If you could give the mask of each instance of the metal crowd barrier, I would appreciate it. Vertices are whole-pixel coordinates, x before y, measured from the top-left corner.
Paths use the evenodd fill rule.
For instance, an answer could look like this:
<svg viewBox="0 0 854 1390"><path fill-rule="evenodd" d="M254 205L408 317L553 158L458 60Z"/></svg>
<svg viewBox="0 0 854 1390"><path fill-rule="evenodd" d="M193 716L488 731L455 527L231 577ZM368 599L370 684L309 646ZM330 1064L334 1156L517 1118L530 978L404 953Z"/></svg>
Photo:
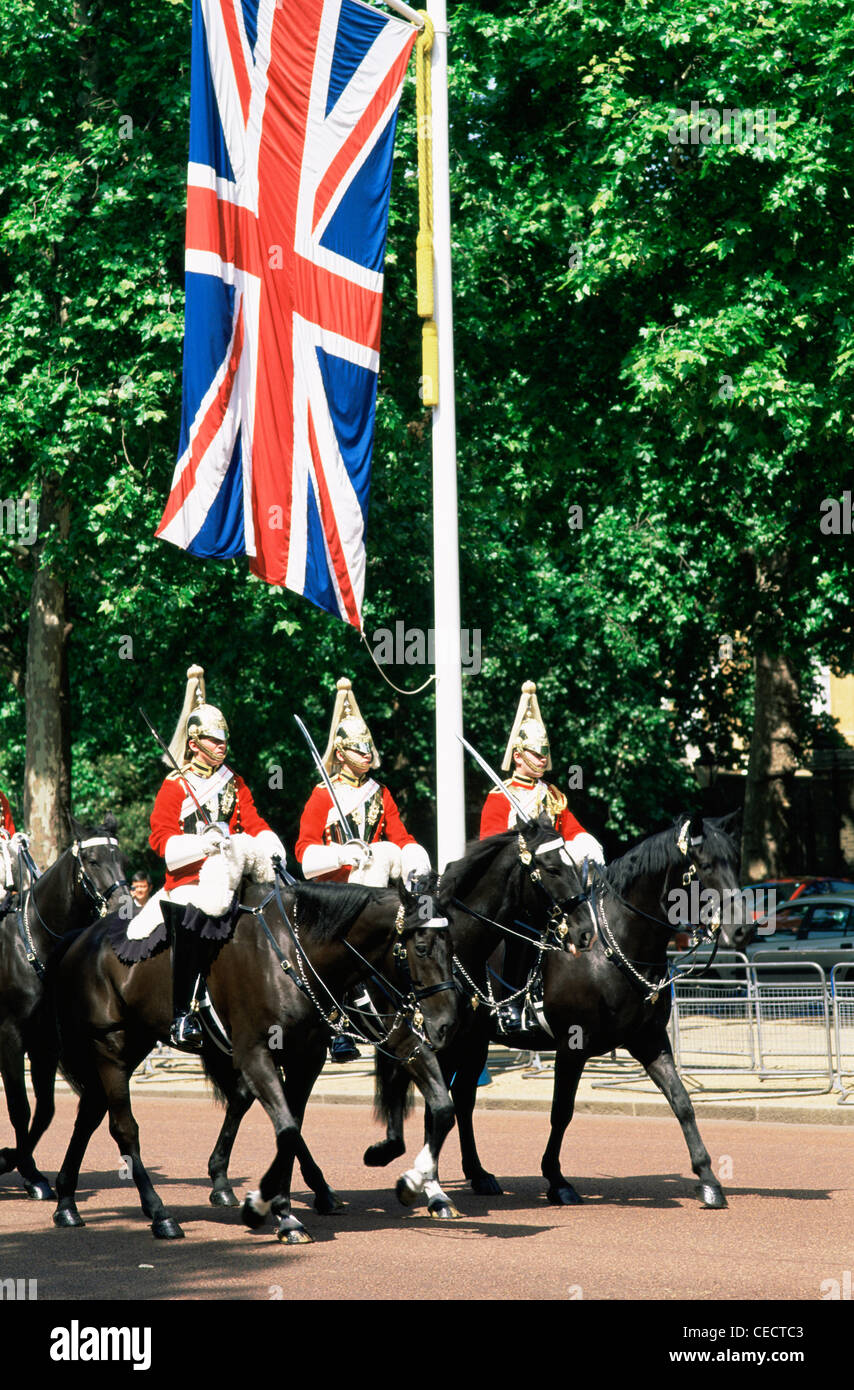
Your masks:
<svg viewBox="0 0 854 1390"><path fill-rule="evenodd" d="M836 964L831 971L831 994L833 1011L836 1066L835 1090L839 1092L838 1104L846 1104L854 1093L854 979L842 980L841 972L851 973L851 966Z"/></svg>
<svg viewBox="0 0 854 1390"><path fill-rule="evenodd" d="M834 1085L835 1057L839 1059L839 1047L834 1048L834 1007L824 970L813 962L764 961L735 952L719 952L715 962L716 977L710 980L674 981L672 988L674 1008L670 1027L677 1066L692 1071L749 1073L762 1082L769 1080L819 1080L819 1093L830 1091ZM804 981L790 978L796 973L810 977Z"/></svg>

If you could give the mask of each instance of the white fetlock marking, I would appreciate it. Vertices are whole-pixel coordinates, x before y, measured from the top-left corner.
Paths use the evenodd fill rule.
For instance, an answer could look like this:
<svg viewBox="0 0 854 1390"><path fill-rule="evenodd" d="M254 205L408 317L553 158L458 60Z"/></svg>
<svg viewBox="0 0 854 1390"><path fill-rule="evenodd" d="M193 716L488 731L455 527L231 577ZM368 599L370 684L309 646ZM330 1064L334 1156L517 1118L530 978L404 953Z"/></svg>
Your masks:
<svg viewBox="0 0 854 1390"><path fill-rule="evenodd" d="M436 1174L436 1169L435 1162L430 1150L429 1145L425 1145L415 1159L415 1168L422 1177L422 1181L435 1178Z"/></svg>
<svg viewBox="0 0 854 1390"><path fill-rule="evenodd" d="M443 1204L450 1206L452 1204L436 1179L432 1179L425 1182L424 1193L429 1205L434 1199L440 1199Z"/></svg>
<svg viewBox="0 0 854 1390"><path fill-rule="evenodd" d="M264 1201L260 1196L260 1190L256 1190L248 1193L246 1199L251 1207L257 1214L265 1216L270 1212L272 1203L269 1201Z"/></svg>

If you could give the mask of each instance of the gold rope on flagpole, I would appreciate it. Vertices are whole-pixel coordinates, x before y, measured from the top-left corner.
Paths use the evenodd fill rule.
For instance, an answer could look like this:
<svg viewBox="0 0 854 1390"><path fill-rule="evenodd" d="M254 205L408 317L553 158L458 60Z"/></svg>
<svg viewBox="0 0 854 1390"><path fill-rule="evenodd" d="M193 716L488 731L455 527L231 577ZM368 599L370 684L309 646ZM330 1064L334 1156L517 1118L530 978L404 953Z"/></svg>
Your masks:
<svg viewBox="0 0 854 1390"><path fill-rule="evenodd" d="M416 244L417 314L426 320L422 329L422 365L421 396L425 406L437 406L439 402L438 334L434 319L433 210L431 64L431 52L435 27L426 11L420 11L425 24L416 43L416 95L419 201L419 228Z"/></svg>

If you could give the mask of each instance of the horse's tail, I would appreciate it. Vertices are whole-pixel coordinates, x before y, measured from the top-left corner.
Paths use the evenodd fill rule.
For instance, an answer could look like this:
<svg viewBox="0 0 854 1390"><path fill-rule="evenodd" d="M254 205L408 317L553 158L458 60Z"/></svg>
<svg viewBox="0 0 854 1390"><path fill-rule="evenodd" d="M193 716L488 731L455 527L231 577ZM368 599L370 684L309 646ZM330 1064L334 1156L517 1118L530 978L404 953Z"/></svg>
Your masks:
<svg viewBox="0 0 854 1390"><path fill-rule="evenodd" d="M397 1121L401 1125L413 1106L412 1079L397 1061L384 1052L377 1049L375 1067L375 1087L374 1110L377 1119L386 1124L390 1121Z"/></svg>

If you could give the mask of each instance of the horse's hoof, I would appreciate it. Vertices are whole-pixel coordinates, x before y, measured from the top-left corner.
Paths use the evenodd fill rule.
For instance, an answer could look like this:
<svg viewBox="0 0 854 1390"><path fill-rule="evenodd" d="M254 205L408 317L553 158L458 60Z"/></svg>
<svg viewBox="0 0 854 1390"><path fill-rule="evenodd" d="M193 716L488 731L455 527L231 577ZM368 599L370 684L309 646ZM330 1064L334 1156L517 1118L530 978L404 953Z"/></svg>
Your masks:
<svg viewBox="0 0 854 1390"><path fill-rule="evenodd" d="M324 1193L315 1195L314 1209L318 1214L325 1215L334 1215L341 1212L345 1206L344 1201L335 1193L330 1188Z"/></svg>
<svg viewBox="0 0 854 1390"><path fill-rule="evenodd" d="M224 1189L215 1189L210 1192L209 1197L210 1204L216 1207L227 1208L235 1208L240 1205L238 1199L231 1188Z"/></svg>
<svg viewBox="0 0 854 1390"><path fill-rule="evenodd" d="M582 1199L575 1189L569 1184L563 1184L556 1187L549 1187L547 1195L548 1200L552 1205L561 1206L572 1206L582 1204Z"/></svg>
<svg viewBox="0 0 854 1390"><path fill-rule="evenodd" d="M63 1207L56 1210L53 1215L53 1224L59 1228L81 1228L85 1224L75 1207Z"/></svg>
<svg viewBox="0 0 854 1390"><path fill-rule="evenodd" d="M428 1212L431 1217L438 1220L449 1220L460 1219L460 1213L449 1199L436 1197L430 1200L428 1204Z"/></svg>
<svg viewBox="0 0 854 1390"><path fill-rule="evenodd" d="M727 1202L726 1197L722 1189L715 1184L707 1183L702 1183L699 1187L699 1191L702 1203L707 1209L723 1209L727 1207Z"/></svg>
<svg viewBox="0 0 854 1390"><path fill-rule="evenodd" d="M258 1231L263 1227L267 1219L267 1214L262 1214L256 1211L252 1205L248 1196L244 1201L241 1210L241 1219L244 1225L253 1231Z"/></svg>
<svg viewBox="0 0 854 1390"><path fill-rule="evenodd" d="M33 1183L25 1180L24 1186L28 1196L33 1200L50 1200L55 1198L56 1194L50 1186L46 1179L41 1179Z"/></svg>
<svg viewBox="0 0 854 1390"><path fill-rule="evenodd" d="M470 1180L470 1185L471 1189L476 1195L485 1196L498 1196L503 1195L503 1190L494 1175L484 1172L474 1177Z"/></svg>
<svg viewBox="0 0 854 1390"><path fill-rule="evenodd" d="M293 1217L282 1218L277 1231L277 1240L281 1243L289 1245L312 1243L312 1238L308 1231Z"/></svg>
<svg viewBox="0 0 854 1390"><path fill-rule="evenodd" d="M17 1151L9 1148L0 1149L0 1175L16 1170L17 1165Z"/></svg>
<svg viewBox="0 0 854 1390"><path fill-rule="evenodd" d="M395 1191L398 1200L404 1207L414 1207L418 1202L421 1194L409 1180L405 1175L398 1180Z"/></svg>
<svg viewBox="0 0 854 1390"><path fill-rule="evenodd" d="M166 1217L153 1221L151 1227L152 1231L155 1237L159 1239L184 1239L184 1233L178 1222L173 1217Z"/></svg>
<svg viewBox="0 0 854 1390"><path fill-rule="evenodd" d="M372 1145L366 1150L363 1156L363 1162L365 1166L376 1167L386 1166L394 1160L402 1156L405 1152L405 1145L402 1140L385 1140Z"/></svg>

